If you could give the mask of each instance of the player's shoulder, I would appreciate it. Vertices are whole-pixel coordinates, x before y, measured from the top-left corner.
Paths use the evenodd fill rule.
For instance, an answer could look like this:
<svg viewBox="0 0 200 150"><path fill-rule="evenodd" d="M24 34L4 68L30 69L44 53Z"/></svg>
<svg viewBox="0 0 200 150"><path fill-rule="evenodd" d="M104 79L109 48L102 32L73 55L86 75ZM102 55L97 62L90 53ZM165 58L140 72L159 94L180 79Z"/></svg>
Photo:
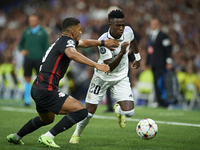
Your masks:
<svg viewBox="0 0 200 150"><path fill-rule="evenodd" d="M131 27L129 26L125 26L124 31L124 33L130 33L128 32L133 33L133 31Z"/></svg>
<svg viewBox="0 0 200 150"><path fill-rule="evenodd" d="M104 40L108 39L108 32L107 32L103 34L97 39L100 40Z"/></svg>
<svg viewBox="0 0 200 150"><path fill-rule="evenodd" d="M76 41L71 38L67 36L62 36L61 39L62 44L66 45L66 47L74 47L74 49L77 45L77 43L75 42Z"/></svg>
<svg viewBox="0 0 200 150"><path fill-rule="evenodd" d="M125 37L130 39L132 41L133 40L135 36L134 37L134 33L131 27L129 26L125 26L124 31L124 35Z"/></svg>

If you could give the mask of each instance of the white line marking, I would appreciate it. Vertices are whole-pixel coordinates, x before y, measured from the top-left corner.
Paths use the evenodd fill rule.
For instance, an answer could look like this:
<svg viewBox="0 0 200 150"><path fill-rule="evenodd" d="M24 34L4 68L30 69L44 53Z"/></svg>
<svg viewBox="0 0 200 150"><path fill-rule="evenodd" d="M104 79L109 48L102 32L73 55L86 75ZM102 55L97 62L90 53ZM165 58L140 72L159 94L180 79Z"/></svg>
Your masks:
<svg viewBox="0 0 200 150"><path fill-rule="evenodd" d="M185 126L200 127L200 124L193 124L187 123L173 122L159 121L157 121L155 120L156 123L163 124L164 124L174 125ZM105 119L117 119L114 117L104 116L94 115L93 119L94 118ZM128 121L138 122L142 119L138 119L126 118L127 122Z"/></svg>
<svg viewBox="0 0 200 150"><path fill-rule="evenodd" d="M37 111L32 109L19 108L11 107L0 107L1 110L9 111L20 112L33 113L37 113Z"/></svg>
<svg viewBox="0 0 200 150"><path fill-rule="evenodd" d="M8 111L19 112L33 113L37 113L36 110L30 109L21 108L7 107L0 107L0 110ZM155 120L156 123L161 124L175 125L184 126L199 127L200 127L200 124L194 124L186 123L174 122L158 121ZM104 119L110 119L115 120L116 118L117 117L107 116L94 115L93 118ZM142 119L138 119L126 118L127 121L139 122Z"/></svg>
<svg viewBox="0 0 200 150"><path fill-rule="evenodd" d="M176 113L178 112L174 113L168 112L170 113L159 113L158 116L167 116L165 117L174 116L184 116L184 113L182 112Z"/></svg>

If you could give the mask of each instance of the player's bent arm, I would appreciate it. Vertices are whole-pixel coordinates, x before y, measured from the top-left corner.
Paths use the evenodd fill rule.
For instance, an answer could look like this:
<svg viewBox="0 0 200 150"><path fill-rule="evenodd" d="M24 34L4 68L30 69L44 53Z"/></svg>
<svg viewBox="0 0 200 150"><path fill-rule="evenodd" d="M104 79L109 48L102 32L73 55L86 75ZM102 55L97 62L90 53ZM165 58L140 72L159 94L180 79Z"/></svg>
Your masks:
<svg viewBox="0 0 200 150"><path fill-rule="evenodd" d="M133 42L132 40L130 46L134 54L135 53L139 53L139 52L136 39L134 38Z"/></svg>
<svg viewBox="0 0 200 150"><path fill-rule="evenodd" d="M132 50L135 57L135 61L133 63L131 67L137 69L140 67L140 63L141 57L139 53L139 52L136 39L134 39L131 43L130 47L131 47Z"/></svg>
<svg viewBox="0 0 200 150"><path fill-rule="evenodd" d="M119 44L116 40L112 39L102 40L103 41L88 39L81 39L83 40L79 40L78 48L79 47L83 47L85 48L95 46L104 46L112 50L116 50L115 49L114 47L118 47L119 45Z"/></svg>
<svg viewBox="0 0 200 150"><path fill-rule="evenodd" d="M136 59L136 61L140 61L141 58L139 52L137 42L135 38L133 39L135 40L131 41L131 45L130 46L133 52Z"/></svg>
<svg viewBox="0 0 200 150"><path fill-rule="evenodd" d="M126 53L127 49L127 48L129 44L128 42L124 42L123 44L122 42L121 49L121 50L114 60L110 59L104 60L104 63L109 65L111 71L113 71L119 64L124 54Z"/></svg>
<svg viewBox="0 0 200 150"><path fill-rule="evenodd" d="M76 61L76 62L84 64L89 66L94 67L97 69L107 73L109 73L110 69L108 65L103 64L99 64L89 59L80 53L76 51L76 49L72 47L69 47L65 49L65 54L72 60Z"/></svg>
<svg viewBox="0 0 200 150"><path fill-rule="evenodd" d="M110 69L110 71L113 71L119 64L123 56L122 52L121 54L120 52L117 57L113 60L112 59L104 60L104 63L108 65L109 65Z"/></svg>

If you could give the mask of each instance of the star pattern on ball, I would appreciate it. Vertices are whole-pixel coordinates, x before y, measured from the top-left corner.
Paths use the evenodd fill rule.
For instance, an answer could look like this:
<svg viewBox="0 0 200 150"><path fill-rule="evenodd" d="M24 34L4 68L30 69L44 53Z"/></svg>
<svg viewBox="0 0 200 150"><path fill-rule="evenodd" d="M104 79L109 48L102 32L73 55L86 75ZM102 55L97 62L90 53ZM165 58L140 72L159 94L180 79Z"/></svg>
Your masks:
<svg viewBox="0 0 200 150"><path fill-rule="evenodd" d="M148 123L149 129L153 128L152 124L150 123Z"/></svg>

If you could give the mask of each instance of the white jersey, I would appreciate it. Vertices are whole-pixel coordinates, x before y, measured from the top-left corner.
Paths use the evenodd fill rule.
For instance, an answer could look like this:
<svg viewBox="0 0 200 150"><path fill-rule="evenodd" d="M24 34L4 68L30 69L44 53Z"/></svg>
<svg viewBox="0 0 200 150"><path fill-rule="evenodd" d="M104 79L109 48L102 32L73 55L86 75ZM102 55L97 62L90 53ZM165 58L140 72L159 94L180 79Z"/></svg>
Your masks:
<svg viewBox="0 0 200 150"><path fill-rule="evenodd" d="M120 80L127 76L128 74L129 64L128 55L130 44L127 48L126 54L124 54L119 64L114 70L107 74L103 72L96 69L95 70L95 75L99 76L102 80L107 81L113 81ZM134 38L134 34L132 29L128 26L126 26L124 30L124 32L122 36L118 39L116 39L119 43L120 44L119 47L115 48L116 49L115 51L111 51L111 50L103 46L99 46L99 52L100 56L98 62L100 64L104 64L104 62L102 61L109 59L115 59L115 58L121 50L121 45L123 42L127 42L131 43L131 42ZM104 33L98 40L114 39L110 34L110 30L107 31L109 32Z"/></svg>

